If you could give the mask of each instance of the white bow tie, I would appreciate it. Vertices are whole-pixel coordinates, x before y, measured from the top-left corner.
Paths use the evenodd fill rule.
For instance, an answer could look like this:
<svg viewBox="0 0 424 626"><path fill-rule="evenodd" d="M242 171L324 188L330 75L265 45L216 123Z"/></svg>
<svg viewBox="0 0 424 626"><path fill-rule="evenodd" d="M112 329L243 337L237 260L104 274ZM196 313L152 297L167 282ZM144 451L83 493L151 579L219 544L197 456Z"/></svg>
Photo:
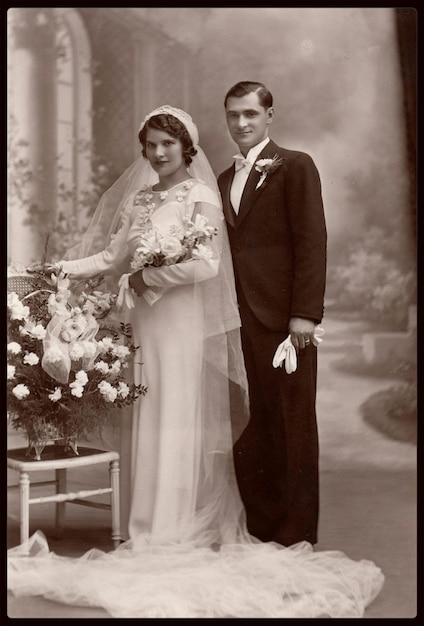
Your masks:
<svg viewBox="0 0 424 626"><path fill-rule="evenodd" d="M238 154L233 157L235 160L235 170L236 172L245 167L251 168L253 164L250 160L246 158L241 154Z"/></svg>

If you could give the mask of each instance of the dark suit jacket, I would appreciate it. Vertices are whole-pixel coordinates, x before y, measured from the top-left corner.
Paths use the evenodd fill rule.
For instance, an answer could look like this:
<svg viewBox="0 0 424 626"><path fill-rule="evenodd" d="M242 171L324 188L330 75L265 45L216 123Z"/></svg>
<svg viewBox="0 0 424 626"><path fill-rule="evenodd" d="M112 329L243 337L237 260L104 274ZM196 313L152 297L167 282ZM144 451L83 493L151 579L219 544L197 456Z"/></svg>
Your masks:
<svg viewBox="0 0 424 626"><path fill-rule="evenodd" d="M287 332L289 319L294 316L311 319L318 323L322 320L326 272L326 230L319 174L311 157L305 153L281 148L270 140L256 160L278 156L282 159L282 164L274 171L268 174L262 185L255 190L261 174L252 167L242 197L238 216L234 213L230 200L230 189L235 170L234 165L220 175L218 181L222 196L232 252L238 292L241 290L250 309L261 323L271 330Z"/></svg>

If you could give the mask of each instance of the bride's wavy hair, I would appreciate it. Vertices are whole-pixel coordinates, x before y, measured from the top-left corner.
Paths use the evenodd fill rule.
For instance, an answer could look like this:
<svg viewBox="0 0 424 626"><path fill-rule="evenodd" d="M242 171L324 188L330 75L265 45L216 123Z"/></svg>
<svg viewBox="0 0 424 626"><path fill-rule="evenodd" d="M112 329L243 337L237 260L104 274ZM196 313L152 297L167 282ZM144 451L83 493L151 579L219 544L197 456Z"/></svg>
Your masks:
<svg viewBox="0 0 424 626"><path fill-rule="evenodd" d="M145 158L147 158L146 149L145 150L147 131L149 128L159 130L166 132L172 137L180 140L183 148L183 156L186 166L189 166L192 161L192 159L197 153L190 136L184 125L175 117L169 114L159 114L148 119L141 130L138 135L139 140L142 146L142 153Z"/></svg>

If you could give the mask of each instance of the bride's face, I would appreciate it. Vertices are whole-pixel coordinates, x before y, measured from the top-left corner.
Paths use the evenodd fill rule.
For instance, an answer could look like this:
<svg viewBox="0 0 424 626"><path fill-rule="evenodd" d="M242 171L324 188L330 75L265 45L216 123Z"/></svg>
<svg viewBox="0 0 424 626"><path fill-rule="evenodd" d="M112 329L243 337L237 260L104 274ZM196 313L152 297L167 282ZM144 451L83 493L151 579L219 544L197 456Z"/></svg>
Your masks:
<svg viewBox="0 0 424 626"><path fill-rule="evenodd" d="M149 128L147 132L145 149L146 155L153 168L160 177L170 176L180 169L186 169L183 154L183 147L180 140L161 130Z"/></svg>

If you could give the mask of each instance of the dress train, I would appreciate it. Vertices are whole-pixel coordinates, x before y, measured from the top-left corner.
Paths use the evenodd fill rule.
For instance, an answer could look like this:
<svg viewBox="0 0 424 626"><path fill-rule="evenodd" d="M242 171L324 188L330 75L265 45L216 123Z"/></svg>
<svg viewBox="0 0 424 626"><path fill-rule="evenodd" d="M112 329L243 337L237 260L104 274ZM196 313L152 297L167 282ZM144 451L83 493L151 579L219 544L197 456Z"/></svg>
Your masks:
<svg viewBox="0 0 424 626"><path fill-rule="evenodd" d="M145 535L124 543L111 553L92 549L79 558L61 557L50 551L44 535L38 530L25 544L9 550L8 588L17 596L40 595L52 600L76 606L102 607L114 618L333 618L363 617L365 608L379 594L385 578L376 564L366 560L353 561L340 551L314 552L310 543L302 542L286 548L278 544L257 542L253 539L218 547L209 545L208 536L183 544L171 543Z"/></svg>

